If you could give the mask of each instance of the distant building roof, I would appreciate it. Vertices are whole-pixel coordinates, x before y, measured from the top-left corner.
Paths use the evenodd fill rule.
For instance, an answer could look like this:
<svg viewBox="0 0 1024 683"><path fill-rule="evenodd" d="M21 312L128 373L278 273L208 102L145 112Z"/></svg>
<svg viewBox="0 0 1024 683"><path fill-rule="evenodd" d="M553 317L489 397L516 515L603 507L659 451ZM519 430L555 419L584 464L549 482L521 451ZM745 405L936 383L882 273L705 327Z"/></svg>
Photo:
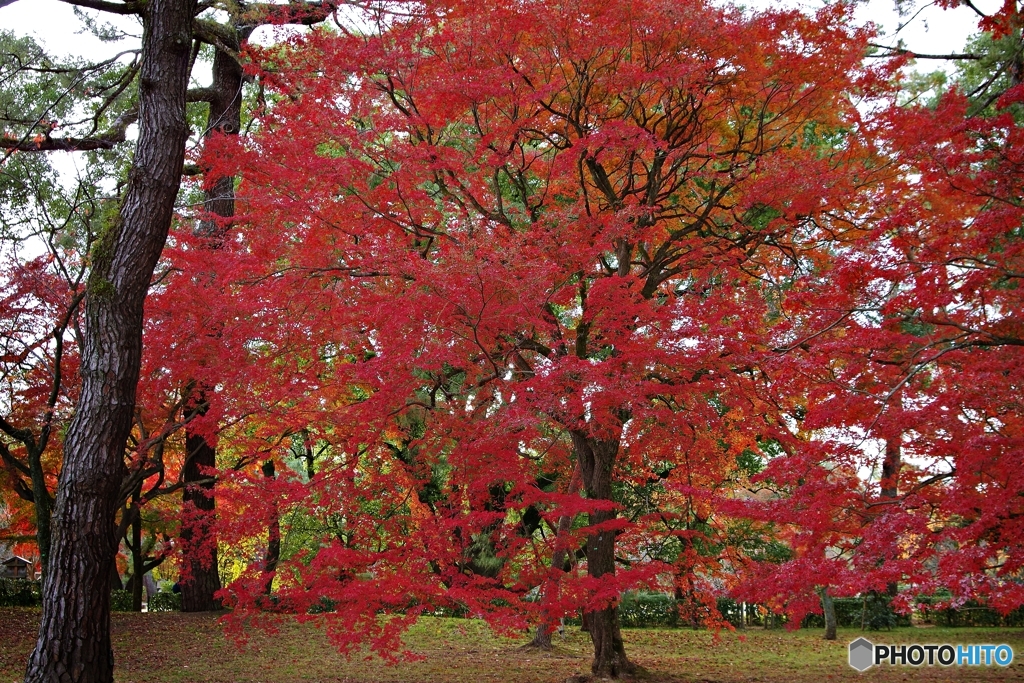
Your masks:
<svg viewBox="0 0 1024 683"><path fill-rule="evenodd" d="M3 565L32 565L33 563L25 558L18 556L14 556L2 562Z"/></svg>

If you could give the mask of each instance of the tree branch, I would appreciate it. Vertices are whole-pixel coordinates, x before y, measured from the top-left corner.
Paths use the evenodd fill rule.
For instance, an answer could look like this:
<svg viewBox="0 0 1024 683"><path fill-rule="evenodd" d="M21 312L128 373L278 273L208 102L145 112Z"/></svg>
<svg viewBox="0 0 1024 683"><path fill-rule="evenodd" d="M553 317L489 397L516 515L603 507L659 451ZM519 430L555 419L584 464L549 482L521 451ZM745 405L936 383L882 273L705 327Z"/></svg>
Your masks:
<svg viewBox="0 0 1024 683"><path fill-rule="evenodd" d="M242 18L242 24L294 24L312 26L325 20L333 13L340 3L333 0L322 2L314 0L307 2L301 2L291 1L287 4L258 3L250 5Z"/></svg>
<svg viewBox="0 0 1024 683"><path fill-rule="evenodd" d="M0 149L28 152L51 151L84 151L112 149L115 145L126 140L126 128L138 120L138 109L134 107L119 116L110 129L101 135L81 138L75 137L66 137L52 138L47 134L41 134L31 137L26 135L19 139L7 137L0 138Z"/></svg>
<svg viewBox="0 0 1024 683"><path fill-rule="evenodd" d="M186 93L186 102L213 102L217 96L217 91L211 87L190 88Z"/></svg>
<svg viewBox="0 0 1024 683"><path fill-rule="evenodd" d="M128 0L128 2L122 3L111 2L103 0L60 0L63 2L77 6L121 15L133 15L140 14L145 9L146 3L144 0ZM15 0L8 0L9 3Z"/></svg>
<svg viewBox="0 0 1024 683"><path fill-rule="evenodd" d="M928 54L916 52L905 48L881 45L876 43L869 43L869 46L889 51L890 54L880 55L868 55L874 57L888 57L894 55L908 55L913 58L918 59L957 60L980 60L983 56L973 53Z"/></svg>
<svg viewBox="0 0 1024 683"><path fill-rule="evenodd" d="M55 151L80 151L107 150L111 149L117 144L126 140L122 132L121 137L97 137L79 138L75 137L61 138L52 138L45 136L39 139L20 141L7 138L0 138L0 149L5 149L26 152Z"/></svg>

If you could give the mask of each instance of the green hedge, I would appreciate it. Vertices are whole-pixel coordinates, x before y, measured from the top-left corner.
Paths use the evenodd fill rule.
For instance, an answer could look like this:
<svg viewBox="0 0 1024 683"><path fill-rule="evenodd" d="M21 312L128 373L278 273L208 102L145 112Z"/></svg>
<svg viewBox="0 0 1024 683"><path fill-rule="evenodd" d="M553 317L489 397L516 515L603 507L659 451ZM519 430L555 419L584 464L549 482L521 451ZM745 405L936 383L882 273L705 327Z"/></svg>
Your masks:
<svg viewBox="0 0 1024 683"><path fill-rule="evenodd" d="M679 603L669 594L653 592L627 592L622 597L619 607L621 625L628 628L692 626L693 621L688 613L694 607ZM894 613L886 596L870 596L864 597L834 599L838 625L844 627L860 628L862 625L869 630L878 630L911 625L909 616ZM778 628L785 624L786 616L759 609L755 605L748 605L745 614L741 604L729 598L718 598L715 605L723 618L734 626L762 626L766 628ZM805 628L822 628L824 624L823 615L811 614L804 618L801 626ZM706 617L707 608L698 604L696 617ZM980 623L970 625L988 625Z"/></svg>
<svg viewBox="0 0 1024 683"><path fill-rule="evenodd" d="M934 609L930 606L950 600L948 596L919 596L916 601L919 613L926 623L947 627L1019 627L1024 626L1024 607L1019 608L1004 616L995 610L973 601L968 602L956 609Z"/></svg>
<svg viewBox="0 0 1024 683"><path fill-rule="evenodd" d="M838 627L863 628L870 630L879 630L910 626L910 615L897 614L892 610L889 597L882 595L870 595L862 597L833 598ZM824 628L824 614L808 614L801 623L801 628Z"/></svg>
<svg viewBox="0 0 1024 683"><path fill-rule="evenodd" d="M926 623L947 627L1024 627L1024 606L1004 616L992 609L970 601L957 609L931 609L930 605L947 601L948 597L917 597L918 613ZM631 590L623 595L619 605L621 625L627 628L671 627L691 626L690 618L680 618L680 607L672 596L665 593ZM834 599L838 625L842 627L877 630L910 625L910 616L894 614L885 595ZM0 578L0 607L28 607L41 605L41 584L37 580ZM718 598L717 608L725 620L737 627L752 626L779 627L786 621L782 615L769 614L764 618L749 604L745 620L740 604L729 598ZM181 595L169 592L158 592L148 600L149 612L181 611ZM111 592L111 609L115 611L132 611L132 594L128 591L116 590ZM801 628L824 628L824 619L822 614L809 614L802 620ZM436 616L466 617L465 610L439 608L432 613ZM309 612L331 612L334 606L329 599L324 599ZM577 625L581 622L577 617L566 621Z"/></svg>
<svg viewBox="0 0 1024 683"><path fill-rule="evenodd" d="M10 607L15 606L22 607L41 605L41 582L32 580L24 579L0 578L0 607Z"/></svg>
<svg viewBox="0 0 1024 683"><path fill-rule="evenodd" d="M708 616L708 608L700 603L695 604L677 600L667 593L642 591L636 592L631 591L623 594L619 606L620 623L623 627L632 628L659 627L693 627L695 620L698 625ZM750 605L745 616L741 605L730 598L717 598L716 608L725 620L736 627L750 626L780 627L784 622L784 616L770 613L762 615Z"/></svg>
<svg viewBox="0 0 1024 683"><path fill-rule="evenodd" d="M679 624L679 614L675 599L666 594L651 592L635 592L631 591L623 594L619 606L620 625L627 628L654 627L673 627Z"/></svg>
<svg viewBox="0 0 1024 683"><path fill-rule="evenodd" d="M126 590L111 590L111 610L114 611L128 612L133 611L133 597L131 592Z"/></svg>
<svg viewBox="0 0 1024 683"><path fill-rule="evenodd" d="M148 604L148 612L162 612L181 611L182 605L181 593L165 592L158 592L149 597Z"/></svg>

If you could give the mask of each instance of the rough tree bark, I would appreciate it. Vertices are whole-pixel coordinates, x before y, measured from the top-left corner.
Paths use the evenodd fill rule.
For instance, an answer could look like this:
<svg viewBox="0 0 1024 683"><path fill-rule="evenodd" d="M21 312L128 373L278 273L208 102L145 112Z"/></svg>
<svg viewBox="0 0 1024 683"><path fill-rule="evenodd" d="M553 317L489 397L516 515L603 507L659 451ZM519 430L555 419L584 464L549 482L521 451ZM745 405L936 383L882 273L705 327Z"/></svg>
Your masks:
<svg viewBox="0 0 1024 683"><path fill-rule="evenodd" d="M901 452L901 436L897 434L885 438L885 449L880 486L882 498L895 499L898 495L898 482L902 465Z"/></svg>
<svg viewBox="0 0 1024 683"><path fill-rule="evenodd" d="M189 459L184 470L183 508L199 512L200 516L188 516L182 520L181 534L185 547L197 551L188 553L182 558L186 566L182 585L182 608L184 612L218 611L222 606L214 594L221 589L218 567L217 544L212 525L215 511L214 483L207 472L216 466L216 443L186 426L186 440ZM206 134L218 133L236 136L240 131L243 76L242 68L235 57L220 49L215 49L212 84L201 93L209 105ZM214 180L204 195L204 208L212 217L200 222L197 232L210 240L209 248L218 248L224 229L218 218L228 219L234 215L234 177L224 176ZM206 413L207 392L200 389L196 403L187 417L192 418ZM223 33L232 38L228 47L237 52L244 37L237 28L225 26ZM245 29L246 36L252 29Z"/></svg>
<svg viewBox="0 0 1024 683"><path fill-rule="evenodd" d="M620 629L617 604L602 609L589 611L585 614L595 652L592 668L593 675L599 677L616 677L636 673L639 668L626 657ZM611 502L612 498L612 471L619 447L619 438L603 440L576 430L570 430L571 437L581 471L584 489L589 499ZM591 577L596 578L615 573L615 531L597 530L588 536L586 550L588 573ZM601 525L616 518L616 510L601 510L590 513L590 526Z"/></svg>
<svg viewBox="0 0 1024 683"><path fill-rule="evenodd" d="M140 365L144 300L170 225L183 162L187 130L184 112L195 0L150 0L142 9L144 21L143 52L139 85L140 115L136 153L118 220L108 227L92 252L93 268L88 281L81 362L82 389L74 417L65 440L64 457L53 514L51 552L38 640L27 666L26 683L73 682L105 683L113 680L113 655L111 647L109 578L116 551L115 519L124 467L124 451L131 424Z"/></svg>
<svg viewBox="0 0 1024 683"><path fill-rule="evenodd" d="M221 589L219 577L217 553L217 542L213 527L215 512L215 500L212 490L214 485L207 470L216 464L215 446L202 435L190 432L185 435L188 457L183 473L184 486L182 495L183 509L188 514L182 521L181 536L183 543L183 579L181 583L182 610L186 612L216 611L223 607L214 595ZM206 408L192 410L191 417L204 413Z"/></svg>

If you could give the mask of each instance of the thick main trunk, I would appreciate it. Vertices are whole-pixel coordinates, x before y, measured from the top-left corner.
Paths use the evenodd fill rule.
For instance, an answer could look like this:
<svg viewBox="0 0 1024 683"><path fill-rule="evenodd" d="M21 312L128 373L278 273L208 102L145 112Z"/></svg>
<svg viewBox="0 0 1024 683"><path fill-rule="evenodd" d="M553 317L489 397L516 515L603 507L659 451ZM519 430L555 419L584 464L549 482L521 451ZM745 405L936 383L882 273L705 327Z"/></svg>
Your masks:
<svg viewBox="0 0 1024 683"><path fill-rule="evenodd" d="M602 608L588 611L586 617L595 653L591 668L594 676L615 678L621 675L636 673L637 667L626 657L619 624L617 604L611 604ZM611 502L612 498L612 473L619 446L618 439L601 440L572 429L570 433L581 471L584 488L589 499ZM588 536L586 552L589 575L594 578L615 574L615 531L598 529ZM590 526L598 526L614 520L618 514L613 510L602 510L590 513Z"/></svg>
<svg viewBox="0 0 1024 683"><path fill-rule="evenodd" d="M38 640L27 665L26 682L106 683L113 680L113 656L110 637L110 602L109 581L117 545L115 524L126 442L130 429L140 365L144 299L169 228L182 167L187 130L184 113L195 0L150 0L145 6L142 62L139 83L139 140L119 218L96 243L87 291L80 371L83 385L75 414L65 439L63 464L53 513L51 550Z"/></svg>

